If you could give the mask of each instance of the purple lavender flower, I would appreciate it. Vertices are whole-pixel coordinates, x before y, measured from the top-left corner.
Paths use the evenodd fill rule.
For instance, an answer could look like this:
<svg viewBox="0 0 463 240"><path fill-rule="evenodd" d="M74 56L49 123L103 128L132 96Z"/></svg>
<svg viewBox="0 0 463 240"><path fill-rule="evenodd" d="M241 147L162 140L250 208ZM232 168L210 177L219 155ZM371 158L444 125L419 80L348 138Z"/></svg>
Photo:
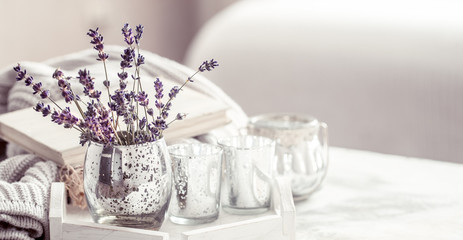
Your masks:
<svg viewBox="0 0 463 240"><path fill-rule="evenodd" d="M144 28L142 25L138 25L137 27L136 25L136 31L135 40L136 44L139 44L139 42L142 37L143 32Z"/></svg>
<svg viewBox="0 0 463 240"><path fill-rule="evenodd" d="M170 90L169 97L170 98L172 99L175 98L177 94L178 94L180 90L179 90L178 86L175 86Z"/></svg>
<svg viewBox="0 0 463 240"><path fill-rule="evenodd" d="M163 98L163 83L158 79L160 78L156 78L155 83L154 81L154 86L156 93L155 95L156 99L160 99L159 100Z"/></svg>
<svg viewBox="0 0 463 240"><path fill-rule="evenodd" d="M183 120L186 116L186 114L182 113L178 113L176 116L176 120Z"/></svg>
<svg viewBox="0 0 463 240"><path fill-rule="evenodd" d="M44 117L48 116L51 112L51 110L50 105L48 105L46 106L41 109L42 115Z"/></svg>
<svg viewBox="0 0 463 240"><path fill-rule="evenodd" d="M132 67L131 62L132 64L135 55L135 51L134 50L130 48L126 48L123 54L121 54L122 60L120 64L121 68L130 68Z"/></svg>
<svg viewBox="0 0 463 240"><path fill-rule="evenodd" d="M220 66L219 65L214 59L209 60L211 61L207 61L207 60L202 63L199 68L198 68L200 72L209 71L213 70L216 66Z"/></svg>
<svg viewBox="0 0 463 240"><path fill-rule="evenodd" d="M35 82L32 86L33 90L34 90L33 94L36 94L42 91L41 86L42 88L42 83L40 82L36 83Z"/></svg>
<svg viewBox="0 0 463 240"><path fill-rule="evenodd" d="M19 63L18 62L17 66L13 67L13 69L16 73L17 72L21 71L21 68Z"/></svg>
<svg viewBox="0 0 463 240"><path fill-rule="evenodd" d="M65 107L61 112L56 111L56 110L52 113L51 118L52 118L52 122L56 123L59 125L64 125L65 128L71 128L80 121L79 120L79 119L73 115L72 115L69 107Z"/></svg>
<svg viewBox="0 0 463 240"><path fill-rule="evenodd" d="M117 115L120 116L124 115L126 113L126 109L125 98L126 100L125 92L120 90L116 90L114 94L110 97L113 101L110 106L111 110L116 112Z"/></svg>
<svg viewBox="0 0 463 240"><path fill-rule="evenodd" d="M35 107L33 107L34 110L38 112L41 112L44 107L44 104L42 102L38 102Z"/></svg>
<svg viewBox="0 0 463 240"><path fill-rule="evenodd" d="M19 63L17 66L13 68L15 72L16 71L18 75L16 79L19 80L25 79L25 85L27 86L31 86L33 90L33 94L35 94L39 93L40 97L43 99L47 99L47 98L53 101L50 97L50 92L51 91L42 89L42 84L41 82L33 83L33 77L29 75L26 74L26 70L21 70L21 67ZM50 112L50 106L44 107L43 103L39 103L33 108L37 111L42 113L44 117L48 115Z"/></svg>
<svg viewBox="0 0 463 240"><path fill-rule="evenodd" d="M125 93L125 97L127 101L131 101L131 100L136 98L136 93L134 91L130 91L130 92Z"/></svg>
<svg viewBox="0 0 463 240"><path fill-rule="evenodd" d="M161 112L161 116L163 119L167 119L169 115L168 111L163 111Z"/></svg>
<svg viewBox="0 0 463 240"><path fill-rule="evenodd" d="M52 74L52 78L57 79L61 79L65 77L63 72L59 69L55 69L54 73Z"/></svg>
<svg viewBox="0 0 463 240"><path fill-rule="evenodd" d="M134 139L135 144L141 144L146 142L149 141L150 137L151 136L149 136L143 131L139 132L138 131Z"/></svg>
<svg viewBox="0 0 463 240"><path fill-rule="evenodd" d="M125 124L130 125L134 124L134 121L136 118L137 117L134 111L133 106L129 106L123 116L123 120Z"/></svg>
<svg viewBox="0 0 463 240"><path fill-rule="evenodd" d="M81 133L79 138L79 142L81 145L82 146L86 145L84 144L86 143L93 140L94 141L99 142L101 141L99 141L92 136L92 132L89 130L86 131ZM88 129L87 126L86 129ZM84 126L86 126L85 124Z"/></svg>
<svg viewBox="0 0 463 240"><path fill-rule="evenodd" d="M90 75L90 71L86 70L87 69L81 70L81 68L78 72L78 74L77 78L81 84L85 86L89 85L93 85L93 80Z"/></svg>
<svg viewBox="0 0 463 240"><path fill-rule="evenodd" d="M99 116L98 118L100 121L101 122L108 120L109 120L110 116L109 118L109 112L103 109L99 108L98 110Z"/></svg>
<svg viewBox="0 0 463 240"><path fill-rule="evenodd" d="M44 90L41 89L42 85L42 83L40 82L33 84L33 77L29 75L28 75L26 69L22 70L20 64L16 64L18 65L14 67L13 68L15 72L16 70L17 74L16 80L19 81L23 80L25 81L25 85L28 86L32 85L33 90L34 90L33 94L41 93L41 97L43 98L47 98L49 96L49 92L48 91L42 94L42 91Z"/></svg>
<svg viewBox="0 0 463 240"><path fill-rule="evenodd" d="M26 71L19 71L16 78L17 81L20 81L24 79L26 75Z"/></svg>
<svg viewBox="0 0 463 240"><path fill-rule="evenodd" d="M162 99L164 95L163 94L163 85L161 81L157 78L154 83L154 87L156 92L155 95L156 101L155 99L155 104L156 108L160 110L164 108L164 104L162 103Z"/></svg>
<svg viewBox="0 0 463 240"><path fill-rule="evenodd" d="M89 29L89 33L88 31L87 35L93 38L97 37L99 35L98 32L99 28L94 29L96 30Z"/></svg>
<svg viewBox="0 0 463 240"><path fill-rule="evenodd" d="M153 108L148 108L147 111L148 115L153 116L154 116L154 112Z"/></svg>
<svg viewBox="0 0 463 240"><path fill-rule="evenodd" d="M90 76L90 72L88 70L84 69L85 70L79 70L77 78L79 81L84 87L84 91L83 91L85 95L91 97L89 98L94 98L98 99L100 97L101 93L101 91L98 91L94 89L94 83L93 79L95 79Z"/></svg>
<svg viewBox="0 0 463 240"><path fill-rule="evenodd" d="M62 92L62 94L61 94L64 99L65 99L66 103L69 103L74 100L74 96L72 92L69 90L63 89Z"/></svg>
<svg viewBox="0 0 463 240"><path fill-rule="evenodd" d="M77 98L71 90L70 84L68 80L72 79L70 78L72 77L65 77L64 73L61 70L57 69L56 69L52 76L54 78L58 80L58 85L60 88L62 97L63 97L68 104L70 102Z"/></svg>
<svg viewBox="0 0 463 240"><path fill-rule="evenodd" d="M58 86L62 89L69 88L69 85L68 78L65 77L63 72L59 69L56 69L52 76L54 79L58 80Z"/></svg>
<svg viewBox="0 0 463 240"><path fill-rule="evenodd" d="M85 116L94 118L96 115L97 114L96 111L95 106L94 108L95 103L92 99L92 102L88 103L87 106L87 111L85 112Z"/></svg>
<svg viewBox="0 0 463 240"><path fill-rule="evenodd" d="M150 131L151 135L151 139L154 140L160 137L161 135L161 131L157 128L155 127L153 123L149 123L147 126L147 129Z"/></svg>
<svg viewBox="0 0 463 240"><path fill-rule="evenodd" d="M28 76L27 78L26 76L25 83L26 86L30 86L31 85L33 81L33 77L32 76Z"/></svg>
<svg viewBox="0 0 463 240"><path fill-rule="evenodd" d="M49 97L50 95L49 90L44 90L40 93L40 97L43 99L45 99Z"/></svg>
<svg viewBox="0 0 463 240"><path fill-rule="evenodd" d="M139 121L139 126L140 130L143 130L146 125L147 121L148 120L144 117L140 120Z"/></svg>
<svg viewBox="0 0 463 240"><path fill-rule="evenodd" d="M128 23L126 23L121 30L123 35L125 39L124 38L125 42L129 45L132 45L134 42L134 38L132 33L132 29L130 27Z"/></svg>
<svg viewBox="0 0 463 240"><path fill-rule="evenodd" d="M118 76L120 80L124 80L127 79L128 75L128 73L126 72L120 72L122 73L118 73Z"/></svg>
<svg viewBox="0 0 463 240"><path fill-rule="evenodd" d="M37 103L35 107L33 109L38 112L41 112L44 118L45 117L47 116L51 113L51 109L49 105L45 106L44 103L40 102L38 103Z"/></svg>
<svg viewBox="0 0 463 240"><path fill-rule="evenodd" d="M173 104L169 101L166 105L163 105L163 107L161 111L161 114L160 114L163 119L167 119L169 115L169 113L167 112L169 112L172 105Z"/></svg>
<svg viewBox="0 0 463 240"><path fill-rule="evenodd" d="M165 120L160 117L156 117L158 118L154 121L154 126L158 129L160 130L164 130L168 128L168 127Z"/></svg>
<svg viewBox="0 0 463 240"><path fill-rule="evenodd" d="M93 117L87 116L83 122L79 122L80 127L87 130L81 133L80 140L80 144L84 144L88 141L95 141L104 144L108 144L113 141L113 133L112 129L109 124L111 119L102 117ZM104 117L108 116L103 114Z"/></svg>
<svg viewBox="0 0 463 240"><path fill-rule="evenodd" d="M108 106L110 110L117 113L118 106L115 102L111 101L112 102L108 102Z"/></svg>
<svg viewBox="0 0 463 240"><path fill-rule="evenodd" d="M86 89L84 89L84 93L88 92L88 96L91 98L99 99L101 95L101 91L95 90L94 89L86 91ZM78 97L77 94L76 97Z"/></svg>
<svg viewBox="0 0 463 240"><path fill-rule="evenodd" d="M103 143L109 143L113 141L114 132L111 126L112 119L110 116L110 112L104 108L101 104L96 104L95 107L99 116L95 119L97 124L95 126L97 131L95 132L101 134L100 138L103 140Z"/></svg>
<svg viewBox="0 0 463 240"><path fill-rule="evenodd" d="M157 100L155 100L155 107L160 110L164 107L164 105L161 101Z"/></svg>
<svg viewBox="0 0 463 240"><path fill-rule="evenodd" d="M16 70L17 74L16 80L19 81L23 80L26 76L27 75L26 70L22 71L21 68L20 64L16 64L18 65L14 67L13 68L15 72Z"/></svg>
<svg viewBox="0 0 463 240"><path fill-rule="evenodd" d="M97 60L102 61L104 61L109 58L109 55L104 52L104 43L103 36L99 33L98 32L98 28L94 29L96 30L89 29L89 32L86 34L92 38L92 39L90 43L94 45L94 49L98 51L98 56Z"/></svg>
<svg viewBox="0 0 463 240"><path fill-rule="evenodd" d="M68 88L69 85L67 81L62 78L58 80L58 86L61 88Z"/></svg>
<svg viewBox="0 0 463 240"><path fill-rule="evenodd" d="M127 81L121 80L120 80L119 84L120 90L125 90L127 86Z"/></svg>
<svg viewBox="0 0 463 240"><path fill-rule="evenodd" d="M142 106L146 106L144 107L148 106L149 102L148 95L145 91L141 91L141 93L140 91L136 97L136 99L140 104Z"/></svg>
<svg viewBox="0 0 463 240"><path fill-rule="evenodd" d="M99 58L96 60L101 60L99 61L105 60L109 58L109 55L104 52L99 52L98 55Z"/></svg>
<svg viewBox="0 0 463 240"><path fill-rule="evenodd" d="M144 63L145 59L144 56L139 54L137 57L136 66L139 66L145 63L145 61Z"/></svg>

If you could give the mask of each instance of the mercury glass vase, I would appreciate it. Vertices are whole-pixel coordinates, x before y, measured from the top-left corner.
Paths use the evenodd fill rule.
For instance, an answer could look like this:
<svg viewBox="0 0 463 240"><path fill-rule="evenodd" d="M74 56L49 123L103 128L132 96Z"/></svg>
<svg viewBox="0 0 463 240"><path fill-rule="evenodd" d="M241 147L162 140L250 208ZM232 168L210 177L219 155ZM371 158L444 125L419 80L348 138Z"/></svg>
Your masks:
<svg viewBox="0 0 463 240"><path fill-rule="evenodd" d="M91 141L87 149L84 166L84 189L90 213L94 222L113 225L157 230L162 226L169 203L171 194L171 163L164 138L153 142L138 145L120 146L106 146Z"/></svg>

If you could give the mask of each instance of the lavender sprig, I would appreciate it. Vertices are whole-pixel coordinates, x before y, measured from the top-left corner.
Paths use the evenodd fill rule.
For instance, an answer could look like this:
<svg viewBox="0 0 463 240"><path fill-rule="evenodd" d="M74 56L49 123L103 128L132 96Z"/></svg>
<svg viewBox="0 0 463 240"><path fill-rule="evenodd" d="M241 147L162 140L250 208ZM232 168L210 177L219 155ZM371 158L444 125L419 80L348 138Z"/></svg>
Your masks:
<svg viewBox="0 0 463 240"><path fill-rule="evenodd" d="M97 60L99 60L103 62L105 75L105 79L103 83L107 90L107 92L109 100L109 104L111 105L111 96L109 88L110 86L110 82L108 78L108 73L106 63L106 61L109 57L109 55L104 52L104 45L103 36L98 32L99 28L94 29L96 30L89 29L87 35L91 37L92 39L90 43L95 45L94 49L98 51L98 56ZM114 131L116 132L117 126L116 122L114 122L114 116L111 112L112 116L112 124L111 124ZM117 139L120 144L121 142L116 133L116 139Z"/></svg>
<svg viewBox="0 0 463 240"><path fill-rule="evenodd" d="M79 70L77 78L82 85L84 86L84 90L83 93L87 96L91 98L99 99L101 95L101 91L95 90L94 87L94 77L93 79L90 75L90 71L89 71L85 69L83 70Z"/></svg>
<svg viewBox="0 0 463 240"><path fill-rule="evenodd" d="M137 25L139 26L136 26L136 32L137 34L135 36L135 41L138 46L140 42L140 40L142 37L143 32L144 28L145 27L141 25Z"/></svg>
<svg viewBox="0 0 463 240"><path fill-rule="evenodd" d="M201 72L203 72L207 70L208 71L212 71L215 67L219 66L217 62L213 59L209 60L211 61L207 61L207 60L202 63L198 69Z"/></svg>
<svg viewBox="0 0 463 240"><path fill-rule="evenodd" d="M109 55L108 54L104 52L104 45L103 36L98 32L98 28L94 29L96 30L89 29L87 35L91 37L92 39L90 43L94 45L94 49L98 51L98 56L97 60L102 61L104 66L105 77L104 86L105 86L107 90L108 96L110 96L109 88L110 84L110 82L108 78L108 74L106 65L106 61L109 57Z"/></svg>
<svg viewBox="0 0 463 240"><path fill-rule="evenodd" d="M143 30L143 26L139 25L135 28L136 34L134 37L132 28L127 24L125 24L121 31L126 43L128 46L124 52L127 54L121 55L123 59L121 63L121 67L129 66L131 67L133 65L127 65L128 60L132 61L132 58L135 65L135 73L132 77L133 81L133 91L137 93L134 98L130 101L130 104L134 103L135 99L135 108L136 112L134 120L138 120L138 114L139 106L143 107L145 118L148 118L148 102L144 96L139 96L138 93L143 92L143 88L140 79L140 66L144 64L145 58L140 53L140 39L142 38ZM135 139L137 133L143 132L139 125L139 121L136 121L137 126L137 130L135 130L133 138ZM136 48L136 54L134 53Z"/></svg>
<svg viewBox="0 0 463 240"><path fill-rule="evenodd" d="M171 102L183 88L187 83L192 82L193 82L193 78L197 73L206 71L212 71L215 67L219 66L218 62L213 59L209 60L211 61L204 61L198 68L198 70L189 77L187 79L180 87L176 86L175 86L171 89L169 94L169 98L167 102L163 107L161 110L161 115L164 111L168 111L170 109L171 103L170 105Z"/></svg>
<svg viewBox="0 0 463 240"><path fill-rule="evenodd" d="M56 69L52 76L54 78L58 81L58 85L60 88L62 97L65 99L66 103L68 103L72 102L75 98L75 97L72 90L71 89L70 84L68 80L70 80L70 78L66 78L63 73L63 72L58 69Z"/></svg>
<svg viewBox="0 0 463 240"><path fill-rule="evenodd" d="M50 105L46 105L45 107L44 103L40 102L38 103L37 103L35 107L33 109L38 112L41 112L43 116L44 117L48 116L51 112L51 108Z"/></svg>
<svg viewBox="0 0 463 240"><path fill-rule="evenodd" d="M46 99L50 100L53 104L61 110L61 107L57 104L53 98L51 98L49 90L43 89L42 88L42 83L40 82L34 83L33 78L32 76L28 75L26 69L22 70L21 66L18 62L17 66L13 67L13 70L18 73L17 74L16 81L20 81L24 80L26 86L31 86L33 90L33 94L41 93L39 94L42 99Z"/></svg>
<svg viewBox="0 0 463 240"><path fill-rule="evenodd" d="M97 60L100 61L104 61L109 58L109 55L104 52L104 39L102 35L98 32L99 28L94 29L96 30L89 29L87 35L91 37L92 39L90 43L93 44L94 44L94 49L98 51L98 56Z"/></svg>
<svg viewBox="0 0 463 240"><path fill-rule="evenodd" d="M61 111L54 111L51 116L53 122L58 123L56 124L61 125L63 124L65 128L71 128L75 125L78 125L79 121L79 119L71 113L70 109L68 106Z"/></svg>

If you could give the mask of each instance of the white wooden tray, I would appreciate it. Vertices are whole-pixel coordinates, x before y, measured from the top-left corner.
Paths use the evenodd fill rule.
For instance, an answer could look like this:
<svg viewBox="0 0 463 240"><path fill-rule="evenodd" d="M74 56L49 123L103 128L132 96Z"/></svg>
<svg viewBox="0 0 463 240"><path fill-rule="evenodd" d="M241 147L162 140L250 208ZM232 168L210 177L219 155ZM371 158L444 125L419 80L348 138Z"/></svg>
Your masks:
<svg viewBox="0 0 463 240"><path fill-rule="evenodd" d="M50 240L64 239L68 240L77 239L93 240L108 239L112 240L127 239L139 239L162 240L172 239L177 240L196 240L219 239L223 240L234 239L256 239L275 240L280 239L291 240L295 240L295 209L290 188L289 182L281 177L275 180L272 195L272 209L263 214L255 215L232 215L222 211L220 212L219 219L214 222L210 223L192 226L177 225L170 222L167 217L159 231L136 229L99 224L93 222L87 210L81 210L66 204L65 188L63 183L52 183L50 207L49 217L50 221Z"/></svg>

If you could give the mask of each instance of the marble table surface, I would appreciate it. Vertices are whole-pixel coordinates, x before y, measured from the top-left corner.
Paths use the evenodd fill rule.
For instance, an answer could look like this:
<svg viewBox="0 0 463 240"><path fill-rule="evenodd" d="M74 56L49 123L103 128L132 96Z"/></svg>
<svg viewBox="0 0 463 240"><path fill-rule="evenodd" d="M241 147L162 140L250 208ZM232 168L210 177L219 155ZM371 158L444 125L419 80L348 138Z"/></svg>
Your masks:
<svg viewBox="0 0 463 240"><path fill-rule="evenodd" d="M337 148L330 148L330 164L327 177L321 189L313 194L309 199L296 203L296 240L303 240L333 240L392 239L396 240L405 239L422 239L463 240L463 164L413 158Z"/></svg>

